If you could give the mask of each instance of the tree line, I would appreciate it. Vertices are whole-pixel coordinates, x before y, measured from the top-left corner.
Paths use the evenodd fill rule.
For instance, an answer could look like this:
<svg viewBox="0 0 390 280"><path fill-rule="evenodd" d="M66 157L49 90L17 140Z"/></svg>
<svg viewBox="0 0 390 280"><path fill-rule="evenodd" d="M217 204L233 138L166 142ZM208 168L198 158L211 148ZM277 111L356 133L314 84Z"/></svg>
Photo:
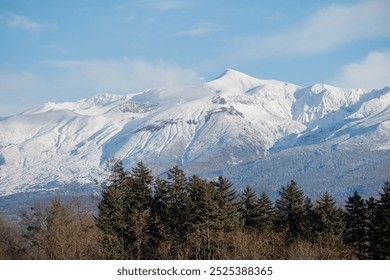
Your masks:
<svg viewBox="0 0 390 280"><path fill-rule="evenodd" d="M313 202L298 186L294 180L282 188L276 201L272 202L265 192L258 195L250 185L239 194L231 182L222 176L214 180L205 180L195 175L189 177L177 166L169 170L165 178L154 178L151 171L141 162L129 171L125 169L122 162L114 160L109 162L109 175L103 184L101 196L95 212L85 206L78 200L63 202L57 197L48 205L36 205L23 213L19 224L12 224L0 219L0 259L7 259L390 259L390 183L386 182L377 198L364 199L356 192L346 199L343 208L338 207L334 199L328 192Z"/></svg>

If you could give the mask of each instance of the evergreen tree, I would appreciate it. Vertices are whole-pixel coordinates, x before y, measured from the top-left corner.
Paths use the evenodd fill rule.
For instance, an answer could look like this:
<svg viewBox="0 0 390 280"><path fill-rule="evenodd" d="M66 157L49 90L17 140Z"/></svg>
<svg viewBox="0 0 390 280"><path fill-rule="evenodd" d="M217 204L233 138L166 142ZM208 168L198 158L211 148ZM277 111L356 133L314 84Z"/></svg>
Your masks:
<svg viewBox="0 0 390 280"><path fill-rule="evenodd" d="M287 231L286 241L289 242L296 238L304 236L304 192L297 187L297 183L295 181L291 181L291 183L287 187L283 187L279 193L280 197L275 203L276 209L276 226L280 229L286 229Z"/></svg>
<svg viewBox="0 0 390 280"><path fill-rule="evenodd" d="M110 173L108 177L106 182L103 182L103 188L106 188L111 187L119 190L123 189L123 187L129 179L130 178L129 173L130 172L126 171L121 160L118 160L114 158L110 159L107 163L107 169Z"/></svg>
<svg viewBox="0 0 390 280"><path fill-rule="evenodd" d="M191 226L189 222L190 211L190 199L188 189L188 182L184 171L176 166L168 172L168 176L169 196L168 206L170 211L170 228L173 234L177 240L185 240L187 235L190 230Z"/></svg>
<svg viewBox="0 0 390 280"><path fill-rule="evenodd" d="M338 241L342 236L343 230L345 225L344 220L343 213L341 209L335 206L335 202L333 198L330 194L326 192L318 201L317 199L317 205L314 210L317 215L318 219L318 230L321 235L327 239L332 239L330 240Z"/></svg>
<svg viewBox="0 0 390 280"><path fill-rule="evenodd" d="M190 211L191 207L191 203L188 188L188 181L183 170L182 170L176 166L174 168L170 169L167 175L167 180L156 180L154 203L154 209L160 223L160 229L165 235L164 239L169 239L173 245L173 255L177 254L181 245L186 242L187 238L192 226L191 221L191 215ZM176 257L179 258L178 254Z"/></svg>
<svg viewBox="0 0 390 280"><path fill-rule="evenodd" d="M151 186L154 177L151 174L151 170L147 169L143 163L139 162L132 170L132 172L123 187L123 200L126 231L126 236L125 245L128 252L128 259L137 259L146 258L149 253L148 242L149 237L148 232L151 216L152 193Z"/></svg>
<svg viewBox="0 0 390 280"><path fill-rule="evenodd" d="M311 242L313 242L317 239L318 235L319 223L319 219L318 215L314 209L314 207L310 198L309 197L305 197L304 202L304 234L305 238Z"/></svg>
<svg viewBox="0 0 390 280"><path fill-rule="evenodd" d="M218 203L218 196L219 194L212 184L201 179L195 175L190 178L189 184L190 204L190 224L192 225L191 232L191 241L194 243L191 256L196 259L213 259L215 252L215 242L214 242L216 234L222 230L224 226L223 222L221 219L221 210Z"/></svg>
<svg viewBox="0 0 390 280"><path fill-rule="evenodd" d="M275 213L273 206L271 201L265 192L262 192L262 193L258 199L256 209L257 217L257 226L259 231L263 231L270 230L272 227L274 219Z"/></svg>
<svg viewBox="0 0 390 280"><path fill-rule="evenodd" d="M366 242L364 244L366 248L366 258L371 260L373 259L377 259L378 257L378 250L377 246L378 244L376 234L376 220L377 206L377 202L374 197L371 197L365 201L365 208L366 212L365 219L366 217L365 224L365 240ZM358 257L360 258L359 254Z"/></svg>
<svg viewBox="0 0 390 280"><path fill-rule="evenodd" d="M191 204L191 210L190 208L191 218L191 224L198 229L204 227L206 227L211 230L219 230L223 228L223 223L220 218L221 212L218 202L218 193L214 186L195 175L191 177L189 184L189 192Z"/></svg>
<svg viewBox="0 0 390 280"><path fill-rule="evenodd" d="M244 189L241 199L240 217L242 221L244 228L251 229L259 228L258 218L257 199L257 195L253 189L252 187L248 186Z"/></svg>
<svg viewBox="0 0 390 280"><path fill-rule="evenodd" d="M375 257L378 259L390 259L390 183L386 182L383 187L383 193L379 193L380 197L377 201L376 212L374 223L374 227L375 249Z"/></svg>
<svg viewBox="0 0 390 280"><path fill-rule="evenodd" d="M366 219L367 217L365 204L363 198L355 191L353 195L349 197L346 201L345 210L345 216L346 224L344 234L344 239L347 244L353 246L356 256L360 259L364 259L365 257L366 246L365 242L366 238Z"/></svg>
<svg viewBox="0 0 390 280"><path fill-rule="evenodd" d="M153 176L151 175L152 171L145 167L145 166L142 162L138 162L136 167L132 168L131 179L131 184L128 189L129 193L126 195L132 198L131 205L131 209L134 211L142 211L151 206L152 198L152 190L151 185L153 181Z"/></svg>
<svg viewBox="0 0 390 280"><path fill-rule="evenodd" d="M159 246L164 242L169 241L169 243L172 239L169 232L169 208L167 204L169 199L169 188L168 183L165 179L157 178L154 182L154 193L152 201L151 214L151 218L149 226L150 230L149 243L149 247L154 254L155 258L159 258L158 251Z"/></svg>
<svg viewBox="0 0 390 280"><path fill-rule="evenodd" d="M103 232L101 243L104 253L108 259L127 259L126 248L126 234L125 211L123 201L123 187L130 179L129 174L124 170L122 161L111 161L109 167L111 173L103 188L102 194L102 198L98 205L99 214L96 220L96 225Z"/></svg>
<svg viewBox="0 0 390 280"><path fill-rule="evenodd" d="M150 222L152 197L151 192L151 184L153 180L150 170L146 168L142 162L138 163L136 167L132 169L132 175L125 170L121 161L109 161L109 168L111 172L105 185L102 194L102 199L98 205L99 214L97 218L97 226L103 232L102 245L105 253L109 259L138 259L143 258L149 253L148 242L148 227Z"/></svg>
<svg viewBox="0 0 390 280"><path fill-rule="evenodd" d="M230 231L238 227L239 222L238 215L239 201L237 192L233 185L230 181L226 179L222 176L218 176L218 180L210 182L217 190L219 194L218 197L218 204L221 211L221 221L223 221L224 226L224 230Z"/></svg>

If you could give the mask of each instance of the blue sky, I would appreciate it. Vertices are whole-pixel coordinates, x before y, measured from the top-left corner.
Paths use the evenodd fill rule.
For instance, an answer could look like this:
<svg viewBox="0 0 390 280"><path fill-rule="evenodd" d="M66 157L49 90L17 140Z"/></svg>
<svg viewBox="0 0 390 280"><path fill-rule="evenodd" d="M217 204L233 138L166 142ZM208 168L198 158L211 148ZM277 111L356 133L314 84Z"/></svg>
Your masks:
<svg viewBox="0 0 390 280"><path fill-rule="evenodd" d="M342 87L357 87L380 88L390 84L390 0L299 1L287 0L257 1L199 0L195 1L173 0L129 0L125 1L81 0L56 1L48 0L0 0L0 117L15 114L47 101L72 101L105 92L121 94L135 92L146 88L162 86L193 86L212 79L221 74L226 68L232 68L258 78L279 80L307 86L317 83L326 83Z"/></svg>

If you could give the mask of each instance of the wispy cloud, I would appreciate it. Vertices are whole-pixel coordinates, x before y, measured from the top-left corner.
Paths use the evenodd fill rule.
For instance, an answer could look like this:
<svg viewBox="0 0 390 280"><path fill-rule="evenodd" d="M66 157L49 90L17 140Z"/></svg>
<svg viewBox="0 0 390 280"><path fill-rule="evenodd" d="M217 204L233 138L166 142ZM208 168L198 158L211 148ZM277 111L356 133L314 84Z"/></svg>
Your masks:
<svg viewBox="0 0 390 280"><path fill-rule="evenodd" d="M176 10L188 7L189 3L189 2L182 1L176 0L154 0L152 1L143 1L142 4L144 6L156 9L165 11L170 10Z"/></svg>
<svg viewBox="0 0 390 280"><path fill-rule="evenodd" d="M42 79L37 74L29 72L24 71L16 72L4 71L0 71L0 117L2 117L17 113L27 109L32 106L37 105L37 97L32 95L30 91L32 88L36 92L42 91Z"/></svg>
<svg viewBox="0 0 390 280"><path fill-rule="evenodd" d="M381 88L386 86L390 86L390 50L386 51L380 52L372 52L367 55L362 61L354 63L344 66L340 72L337 76L333 81L333 84L343 87L352 87L375 88Z"/></svg>
<svg viewBox="0 0 390 280"><path fill-rule="evenodd" d="M201 23L191 28L177 33L177 35L182 36L201 36L215 31L220 27L216 24L210 23Z"/></svg>
<svg viewBox="0 0 390 280"><path fill-rule="evenodd" d="M307 19L302 21L284 32L266 38L262 37L254 36L243 38L237 38L234 55L240 59L261 59L272 56L295 55L311 55L323 53L337 48L343 45L365 39L374 38L390 37L390 19L388 12L390 9L390 1L384 0L370 0L351 5L337 5L335 4L319 9Z"/></svg>
<svg viewBox="0 0 390 280"><path fill-rule="evenodd" d="M6 97L14 97L28 90L31 86L35 87L39 85L41 81L38 75L28 72L24 71L18 72L14 72L4 71L0 73L0 100Z"/></svg>
<svg viewBox="0 0 390 280"><path fill-rule="evenodd" d="M181 32L178 33L178 35L189 36L198 36L203 35L212 31L210 28L202 27L198 27L196 28Z"/></svg>
<svg viewBox="0 0 390 280"><path fill-rule="evenodd" d="M39 22L33 20L25 16L11 13L6 14L8 15L2 17L2 22L7 26L10 28L17 29L25 30L31 32L38 32L44 30L53 30L57 29L57 25L55 23Z"/></svg>
<svg viewBox="0 0 390 280"><path fill-rule="evenodd" d="M163 87L190 86L199 84L203 80L195 71L180 67L179 65L162 62L151 63L143 60L126 58L119 60L97 60L87 61L83 60L65 61L52 61L47 64L56 71L61 70L61 75L58 75L58 83L65 87L68 83L79 86L88 90L88 92L110 92L123 93L153 87Z"/></svg>
<svg viewBox="0 0 390 280"><path fill-rule="evenodd" d="M158 22L158 17L151 17L147 18L141 21L142 24L145 25L150 25L156 22L157 20Z"/></svg>
<svg viewBox="0 0 390 280"><path fill-rule="evenodd" d="M0 117L20 112L38 104L48 101L66 101L78 99L105 92L120 94L135 92L148 88L161 87L170 87L193 86L200 84L205 80L193 70L175 64L164 62L152 62L136 59L123 58L119 60L71 60L49 61L42 62L42 69L40 73L26 72L18 72L10 73L4 70L0 72Z"/></svg>

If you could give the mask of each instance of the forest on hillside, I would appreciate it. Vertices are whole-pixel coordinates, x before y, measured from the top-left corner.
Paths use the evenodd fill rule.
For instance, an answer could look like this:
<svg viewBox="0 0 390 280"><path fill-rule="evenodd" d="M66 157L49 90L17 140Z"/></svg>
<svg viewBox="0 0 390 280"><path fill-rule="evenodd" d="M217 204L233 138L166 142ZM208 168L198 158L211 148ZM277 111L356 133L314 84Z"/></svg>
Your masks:
<svg viewBox="0 0 390 280"><path fill-rule="evenodd" d="M10 222L0 218L0 259L49 259L66 260L89 259L172 259L176 260L183 259L272 259L390 259L390 182L385 182L377 197L364 198L357 192L346 198L344 207L338 207L333 198L328 192L313 200L305 195L296 182L292 181L280 191L278 199L271 201L266 193L257 194L251 186L247 186L242 193L238 193L231 182L222 176L215 180L204 180L196 175L188 176L178 167L171 168L165 178L153 177L152 172L141 162L130 170L126 170L121 161L113 160L108 163L109 175L102 185L101 197L95 209L87 206L77 198L64 202L59 196L47 204L38 203L23 211L18 222Z"/></svg>

